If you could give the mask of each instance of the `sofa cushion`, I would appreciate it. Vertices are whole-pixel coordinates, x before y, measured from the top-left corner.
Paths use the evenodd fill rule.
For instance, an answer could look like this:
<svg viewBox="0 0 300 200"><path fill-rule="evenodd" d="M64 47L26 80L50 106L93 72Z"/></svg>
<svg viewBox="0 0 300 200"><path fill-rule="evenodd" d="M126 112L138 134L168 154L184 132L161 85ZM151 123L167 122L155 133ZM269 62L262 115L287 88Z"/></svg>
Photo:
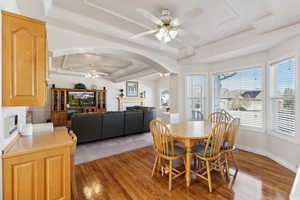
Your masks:
<svg viewBox="0 0 300 200"><path fill-rule="evenodd" d="M77 114L72 117L71 126L71 130L76 134L78 141L78 143L94 141L95 140L101 139L102 135L102 114L100 113L86 113L82 114Z"/></svg>
<svg viewBox="0 0 300 200"><path fill-rule="evenodd" d="M143 111L139 110L140 111L125 111L125 135L128 135L143 132L144 128Z"/></svg>
<svg viewBox="0 0 300 200"><path fill-rule="evenodd" d="M124 135L124 112L108 112L103 114L103 118L102 135L102 139L110 138Z"/></svg>
<svg viewBox="0 0 300 200"><path fill-rule="evenodd" d="M153 111L147 110L142 111L144 112L144 132L149 132L150 130L150 124L151 120L155 120L156 118L156 111L152 110Z"/></svg>

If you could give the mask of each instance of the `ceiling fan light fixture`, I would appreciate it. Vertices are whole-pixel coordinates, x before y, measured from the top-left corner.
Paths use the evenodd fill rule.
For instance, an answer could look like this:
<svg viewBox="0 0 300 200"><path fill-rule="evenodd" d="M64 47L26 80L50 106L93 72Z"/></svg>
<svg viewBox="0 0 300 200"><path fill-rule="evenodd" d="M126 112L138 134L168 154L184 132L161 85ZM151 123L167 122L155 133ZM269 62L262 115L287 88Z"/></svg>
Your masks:
<svg viewBox="0 0 300 200"><path fill-rule="evenodd" d="M166 43L170 42L173 38L174 40L177 34L177 31L175 30L170 30L170 31L166 28L165 27L161 27L158 32L158 33L155 34L156 38L160 41L164 41L162 42Z"/></svg>
<svg viewBox="0 0 300 200"><path fill-rule="evenodd" d="M171 41L171 39L169 35L168 34L164 36L164 43L167 43Z"/></svg>
<svg viewBox="0 0 300 200"><path fill-rule="evenodd" d="M159 31L156 35L155 33L155 37L160 41L162 40L163 36L163 34Z"/></svg>
<svg viewBox="0 0 300 200"><path fill-rule="evenodd" d="M169 34L172 39L175 39L178 33L176 30L171 30L170 29Z"/></svg>
<svg viewBox="0 0 300 200"><path fill-rule="evenodd" d="M86 78L90 78L95 79L100 77L101 76L106 76L109 74L101 72L97 72L96 70L93 70L91 71L86 74L85 75Z"/></svg>
<svg viewBox="0 0 300 200"><path fill-rule="evenodd" d="M171 75L170 73L159 73L159 76L162 77L167 77Z"/></svg>

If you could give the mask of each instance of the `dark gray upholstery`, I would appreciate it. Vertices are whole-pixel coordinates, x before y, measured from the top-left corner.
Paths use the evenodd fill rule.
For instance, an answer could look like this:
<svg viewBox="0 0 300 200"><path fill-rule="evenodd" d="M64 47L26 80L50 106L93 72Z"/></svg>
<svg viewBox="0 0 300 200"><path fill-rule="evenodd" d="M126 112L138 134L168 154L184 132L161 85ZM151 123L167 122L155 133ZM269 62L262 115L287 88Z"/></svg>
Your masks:
<svg viewBox="0 0 300 200"><path fill-rule="evenodd" d="M72 117L71 130L75 133L77 137L78 143L87 142L101 139L102 135L102 114L100 113L88 113L84 114L77 114ZM83 134L78 134L78 133L82 133Z"/></svg>
<svg viewBox="0 0 300 200"><path fill-rule="evenodd" d="M102 135L102 139L105 139L124 135L124 112L108 112L103 114L103 118Z"/></svg>
<svg viewBox="0 0 300 200"><path fill-rule="evenodd" d="M143 114L144 114L142 110L139 110L135 111L125 111L125 135L129 135L142 132L144 131L144 125Z"/></svg>
<svg viewBox="0 0 300 200"><path fill-rule="evenodd" d="M105 139L115 137L128 135L145 132L149 131L149 124L151 120L156 119L156 114L154 110L146 109L147 110L139 110L119 112L95 113L87 113L77 114L72 117L70 129L75 133L78 139L78 143L90 142L96 140Z"/></svg>
<svg viewBox="0 0 300 200"><path fill-rule="evenodd" d="M156 111L154 110L150 111L152 110L146 110L142 111L144 112L144 132L146 132L150 131L150 121L154 119L156 119Z"/></svg>
<svg viewBox="0 0 300 200"><path fill-rule="evenodd" d="M185 153L185 149L184 148L177 145L174 145L173 149L174 147L174 155L173 153L171 149L172 149L172 148L171 144L167 145L169 146L169 151L167 155L170 156L177 156L181 155Z"/></svg>

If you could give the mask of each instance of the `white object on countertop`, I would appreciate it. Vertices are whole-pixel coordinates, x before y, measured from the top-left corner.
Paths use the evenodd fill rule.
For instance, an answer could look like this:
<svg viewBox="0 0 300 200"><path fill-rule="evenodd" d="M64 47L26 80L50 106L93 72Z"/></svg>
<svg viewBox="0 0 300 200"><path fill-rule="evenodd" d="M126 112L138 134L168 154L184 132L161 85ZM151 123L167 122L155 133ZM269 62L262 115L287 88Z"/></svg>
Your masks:
<svg viewBox="0 0 300 200"><path fill-rule="evenodd" d="M42 132L52 132L53 130L53 123L40 123L36 124L32 124L33 132L33 133Z"/></svg>
<svg viewBox="0 0 300 200"><path fill-rule="evenodd" d="M161 112L160 114L161 120L168 124L172 124L179 123L180 119L179 118L179 113L162 112Z"/></svg>
<svg viewBox="0 0 300 200"><path fill-rule="evenodd" d="M299 166L297 174L294 181L293 187L290 194L290 200L300 200L300 168Z"/></svg>
<svg viewBox="0 0 300 200"><path fill-rule="evenodd" d="M28 124L27 124L23 126L21 132L20 130L21 135L27 136L25 135L32 135L33 131L33 127L31 123L30 123Z"/></svg>

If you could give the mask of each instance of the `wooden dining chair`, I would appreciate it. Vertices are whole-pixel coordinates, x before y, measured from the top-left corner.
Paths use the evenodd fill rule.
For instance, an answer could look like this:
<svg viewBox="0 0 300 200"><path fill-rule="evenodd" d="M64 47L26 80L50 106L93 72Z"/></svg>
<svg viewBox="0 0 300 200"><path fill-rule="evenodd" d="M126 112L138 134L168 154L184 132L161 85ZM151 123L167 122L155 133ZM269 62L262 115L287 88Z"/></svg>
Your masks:
<svg viewBox="0 0 300 200"><path fill-rule="evenodd" d="M197 171L193 171L196 175L205 180L208 182L209 190L209 192L212 192L212 190L211 171L214 170L219 171L224 182L225 180L224 175L223 166L220 159L221 157L221 148L224 141L224 137L226 132L227 124L228 123L222 122L215 124L211 131L211 132L205 144L200 144L193 147L192 148L192 152L199 161L203 163L201 168L197 169Z"/></svg>
<svg viewBox="0 0 300 200"><path fill-rule="evenodd" d="M216 112L212 113L208 116L208 121L211 125L212 127L216 124L220 122L226 122L230 121L229 115L228 117L225 112L226 111L221 110L220 112ZM195 146L201 144L206 143L206 140L202 140L194 142L194 144ZM199 163L200 164L197 159L194 159L194 168L199 167Z"/></svg>
<svg viewBox="0 0 300 200"><path fill-rule="evenodd" d="M162 173L162 175L167 174L169 175L169 190L171 190L172 186L172 180L176 178L185 173L185 169L184 171L180 171L174 168L173 167L173 161L177 160L177 159L181 158L184 160L185 153L185 149L175 144L174 138L170 134L169 129L165 123L159 120L152 120L150 123L150 130L153 138L153 142L155 154L155 160L152 172L152 176L153 176L156 170L160 169ZM162 160L170 161L167 165L162 165Z"/></svg>
<svg viewBox="0 0 300 200"><path fill-rule="evenodd" d="M231 159L236 170L237 173L238 169L238 165L234 157L233 152L234 151L236 150L235 145L236 137L238 130L240 126L240 120L239 118L235 118L228 124L225 136L223 145L221 150L224 154L225 164L226 168L226 172L228 179L229 177L229 156L231 156Z"/></svg>
<svg viewBox="0 0 300 200"><path fill-rule="evenodd" d="M220 122L224 122L228 123L230 119L229 119L227 115L222 112L213 112L215 113L211 113L208 117L208 121L212 124L214 125L215 124Z"/></svg>

